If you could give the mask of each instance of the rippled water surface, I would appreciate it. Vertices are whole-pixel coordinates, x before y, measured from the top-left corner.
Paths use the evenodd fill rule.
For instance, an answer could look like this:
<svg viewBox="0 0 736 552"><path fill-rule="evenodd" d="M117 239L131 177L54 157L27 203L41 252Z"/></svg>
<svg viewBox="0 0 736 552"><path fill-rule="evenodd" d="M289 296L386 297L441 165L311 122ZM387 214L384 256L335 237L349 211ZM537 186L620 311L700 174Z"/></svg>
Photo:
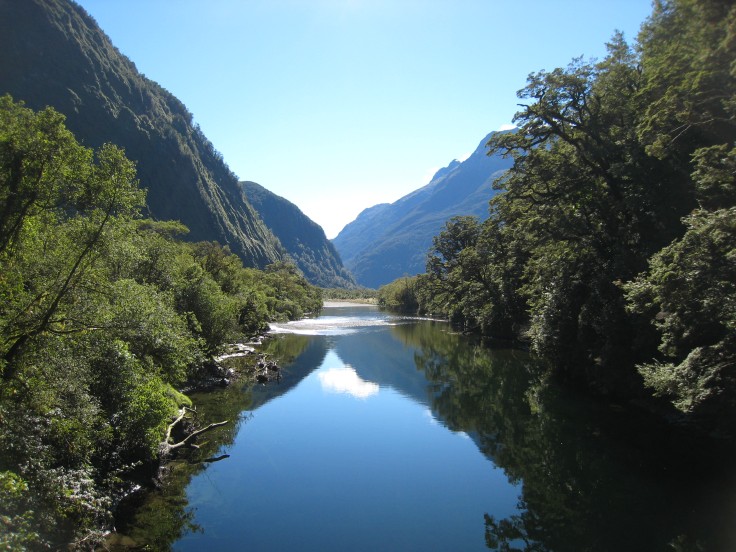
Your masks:
<svg viewBox="0 0 736 552"><path fill-rule="evenodd" d="M413 323L423 320L430 320L413 317L400 316L378 310L376 306L368 305L352 304L348 306L329 306L323 309L323 314L316 318L308 318L291 322L271 324L271 334L291 334L319 336L344 335L357 332L364 328L392 326L404 323ZM335 302L328 305L337 305Z"/></svg>

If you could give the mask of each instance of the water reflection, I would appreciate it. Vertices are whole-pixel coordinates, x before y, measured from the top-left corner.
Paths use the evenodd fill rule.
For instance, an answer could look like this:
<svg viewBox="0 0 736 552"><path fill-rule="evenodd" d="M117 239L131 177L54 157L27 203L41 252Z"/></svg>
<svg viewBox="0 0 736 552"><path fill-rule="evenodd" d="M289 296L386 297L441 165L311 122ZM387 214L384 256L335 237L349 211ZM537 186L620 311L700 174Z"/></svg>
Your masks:
<svg viewBox="0 0 736 552"><path fill-rule="evenodd" d="M620 404L592 400L542 380L543 365L522 351L491 349L476 341L453 333L442 323L424 322L391 325L390 332L375 332L343 337L334 346L341 359L351 365L362 379L399 391L403 395L429 407L429 416L453 431L467 434L495 465L503 468L510 481L522 483L518 514L504 519L487 512L484 516L487 546L492 549L533 551L704 550L736 550L736 479L726 463L716 461L717 451L707 452L711 445L688 431L666 426L660 420ZM413 356L413 371L405 360Z"/></svg>
<svg viewBox="0 0 736 552"><path fill-rule="evenodd" d="M414 322L369 311L342 312L329 319L319 319L267 342L264 352L278 359L284 370L281 384L225 390L200 399L200 411L207 411L207 420L242 419L241 412L255 410L296 388L319 366L316 379L323 391L352 395L355 409L379 399L384 390L391 390L425 407L423 417L465 438L490 460L484 470L500 468L519 494L516 511L492 502L494 489L488 489L487 507L469 511L458 503L457 514L468 517L480 536L479 545L498 550L539 552L644 550L710 551L733 550L736 514L733 471L704 470L704 444L685 432L676 434L646 417L614 404L587 400L544 380L540 363L521 351L491 349L469 338L452 333L445 324L428 321ZM156 550L166 550L184 534L197 528L183 490L192 475L207 469L206 465L186 465L180 467L158 498L141 509L138 528L129 532ZM397 477L380 469L387 459L371 460L368 445L352 461L367 460L365 495L376 494L375 479ZM289 434L289 439L301 439L315 463L333 463L333 475L344 462L344 451L319 457L316 449L328 442L309 442L310 435ZM202 454L229 453L238 430L237 425L212 436L212 442ZM431 502L444 499L434 473L428 470L424 487L416 489L417 501ZM380 527L369 517L342 530L359 541L364 532L391 531L388 521ZM408 526L422 516L422 505L401 509L406 518L390 522ZM298 478L296 466L282 473L292 477L294 486L315 484ZM318 489L321 495L331 496L340 490ZM258 537L242 543L244 549L256 544ZM437 529L439 535L451 529L450 523ZM404 422L400 418L388 416L394 426ZM307 465L303 457L285 460ZM447 471L456 469L448 456ZM310 402L301 406L306 410L317 406ZM263 500L257 495L248 495L250 501ZM407 549L419 541L405 540ZM341 428L339 418L331 432ZM418 457L411 459L412 465L419 465Z"/></svg>
<svg viewBox="0 0 736 552"><path fill-rule="evenodd" d="M122 507L118 517L117 530L130 537L140 548L147 550L166 551L187 534L201 532L205 529L194 521L195 512L189 505L186 495L186 489L193 477L205 473L211 465L207 460L229 452L242 425L247 422L250 412L294 388L308 374L323 362L328 350L326 341L293 334L288 340L270 340L263 346L263 352L282 361L289 368L282 371L282 378L278 385L261 386L237 385L207 393L197 393L190 395L197 406L198 423L202 426L229 419L232 423L207 433L207 440L199 444L200 448L187 456L169 464L158 488L143 495L131 497ZM227 365L237 368L248 360L241 358L231 358L226 361Z"/></svg>
<svg viewBox="0 0 736 552"><path fill-rule="evenodd" d="M415 360L435 391L431 409L453 430L468 432L480 449L513 480L523 483L518 515L500 519L489 512L484 515L487 547L499 550L540 551L699 550L736 550L733 470L714 475L715 458L707 455L706 443L696 441L693 435L662 426L659 421L615 405L603 404L575 395L539 378L539 364L516 351L491 351L479 344L462 346L459 337L418 326L394 328L394 334L418 349Z"/></svg>

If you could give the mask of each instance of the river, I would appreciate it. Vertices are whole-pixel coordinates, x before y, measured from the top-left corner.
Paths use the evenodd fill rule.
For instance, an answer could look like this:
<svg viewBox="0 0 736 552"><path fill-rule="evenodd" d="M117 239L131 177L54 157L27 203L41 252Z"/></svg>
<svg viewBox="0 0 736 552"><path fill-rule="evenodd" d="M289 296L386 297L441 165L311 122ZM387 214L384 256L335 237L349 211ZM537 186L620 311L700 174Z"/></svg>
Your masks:
<svg viewBox="0 0 736 552"><path fill-rule="evenodd" d="M138 544L157 550L196 551L264 550L329 551L421 550L426 551L520 550L529 551L736 551L736 488L732 469L705 469L717 463L707 445L687 431L676 431L615 401L586 399L545 380L541 362L518 350L491 348L471 338L454 333L446 323L391 315L370 306L327 307L319 317L273 326L273 335L262 348L282 366L280 382L236 386L195 397L203 423L226 419L232 422L209 436L197 458L174 462L162 490L147 495L123 531Z"/></svg>

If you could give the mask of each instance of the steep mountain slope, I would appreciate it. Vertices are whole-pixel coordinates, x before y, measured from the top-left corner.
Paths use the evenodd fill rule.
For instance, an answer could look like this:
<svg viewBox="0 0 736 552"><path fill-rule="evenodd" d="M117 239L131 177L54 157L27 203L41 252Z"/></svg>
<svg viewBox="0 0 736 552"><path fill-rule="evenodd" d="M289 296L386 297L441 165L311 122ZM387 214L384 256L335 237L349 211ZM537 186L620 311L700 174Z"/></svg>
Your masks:
<svg viewBox="0 0 736 552"><path fill-rule="evenodd" d="M490 138L490 134L484 138L471 156L463 162L455 160L435 174L430 183L391 204L380 204L364 210L354 221L347 225L333 241L345 265L354 275L359 284L369 287L378 287L406 274L411 275L424 272L426 255L434 237L450 217L460 215L475 215L482 219L488 217L488 202L495 192L491 186L494 179L511 166L512 161L498 156L487 157L485 145Z"/></svg>
<svg viewBox="0 0 736 552"><path fill-rule="evenodd" d="M296 205L253 182L246 181L240 183L250 203L258 213L266 225L280 241L310 283L323 287L357 287L353 277L344 267L334 246L326 237L322 228L303 213Z"/></svg>
<svg viewBox="0 0 736 552"><path fill-rule="evenodd" d="M192 119L192 115L176 97L138 72L134 64L117 50L91 17L80 7L69 0L0 0L0 94L10 93L15 100L23 100L29 108L39 109L49 105L67 116L67 125L82 143L93 148L109 141L123 147L128 157L136 162L141 186L148 189L148 204L151 214L158 219L179 219L190 228L191 240L215 240L227 245L250 266L262 266L281 258L283 249L244 198L237 179Z"/></svg>

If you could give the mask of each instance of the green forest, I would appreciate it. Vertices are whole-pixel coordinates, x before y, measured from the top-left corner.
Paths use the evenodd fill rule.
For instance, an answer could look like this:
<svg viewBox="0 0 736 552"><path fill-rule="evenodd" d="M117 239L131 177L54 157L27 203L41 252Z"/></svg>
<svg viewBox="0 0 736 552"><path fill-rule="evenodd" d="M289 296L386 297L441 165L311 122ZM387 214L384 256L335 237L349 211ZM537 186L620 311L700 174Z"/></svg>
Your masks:
<svg viewBox="0 0 736 552"><path fill-rule="evenodd" d="M262 271L245 267L237 256L215 242L182 242L188 230L181 223L141 218L146 194L138 185L135 167L120 148L107 144L94 151L81 145L66 127L64 116L49 107L36 113L8 96L0 97L0 549L9 550L54 548L69 542L80 548L92 548L111 523L114 504L163 459L168 426L190 400L176 389L201 377L203 363L228 343L263 333L269 320L295 319L321 308L321 291L308 283L293 265L279 261Z"/></svg>
<svg viewBox="0 0 736 552"><path fill-rule="evenodd" d="M596 392L643 399L681 420L697 424L716 437L733 439L736 426L736 21L736 7L730 2L711 0L659 0L633 45L618 33L611 37L606 58L599 60L574 59L567 67L529 74L527 85L519 91L520 109L515 116L516 132L494 135L488 144L489 152L511 156L514 166L493 184L500 192L490 201L489 218L456 217L448 221L427 255L426 274L398 279L379 290L379 302L386 307L447 317L463 330L498 339L520 341L549 362L548 374Z"/></svg>
<svg viewBox="0 0 736 552"><path fill-rule="evenodd" d="M313 287L294 264L282 260L260 269L244 266L242 258L255 258L259 267L282 256L275 239L255 217L251 240L236 181L213 148L205 147L240 200L214 218L220 234L201 237L209 223L204 215L192 216L192 235L182 222L150 218L152 204L174 208L169 195L185 189L145 190L138 181L136 165L117 144L89 148L68 129L66 117L51 107L34 111L11 95L0 96L0 550L95 549L113 524L116 505L138 485L149 483L170 452L171 425L193 405L185 393L207 377L207 364L230 343L249 340L267 330L269 321L293 320L320 310L324 298L375 300L386 309L447 318L462 331L528 348L543 361L545 376L600 396L623 398L731 447L736 443L736 5L733 0L654 0L652 12L633 43L614 33L604 59L574 58L567 67L531 73L519 96L516 131L492 134L488 155L503 155L514 163L497 181L486 219L456 215L433 240L424 274L403 277L377 290ZM475 397L472 374L487 369L474 352L473 359L455 362L470 374L459 390ZM153 139L140 148L149 158L159 156ZM487 539L501 531L495 519L487 518ZM444 382L444 374L427 366L428 377ZM499 371L499 379L513 385L515 376ZM197 128L194 142L210 145ZM316 270L326 268L304 253ZM214 188L205 197L226 197ZM351 285L349 274L332 271ZM210 240L223 238L234 249Z"/></svg>

